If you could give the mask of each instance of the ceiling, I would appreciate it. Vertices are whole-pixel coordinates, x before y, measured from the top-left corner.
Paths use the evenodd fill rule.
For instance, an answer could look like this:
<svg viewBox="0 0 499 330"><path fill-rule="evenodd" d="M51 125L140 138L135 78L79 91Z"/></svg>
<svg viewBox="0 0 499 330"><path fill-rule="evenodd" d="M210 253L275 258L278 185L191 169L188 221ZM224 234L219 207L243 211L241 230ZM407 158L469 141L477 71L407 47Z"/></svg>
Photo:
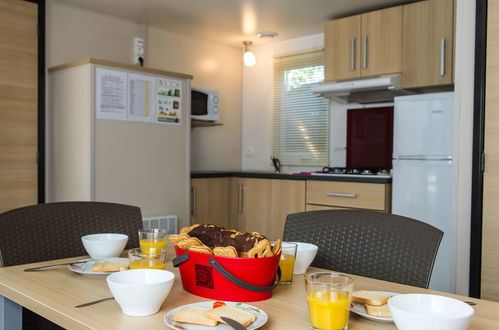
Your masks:
<svg viewBox="0 0 499 330"><path fill-rule="evenodd" d="M323 24L326 20L399 4L411 0L84 0L57 0L63 3L135 21L141 23L159 27L193 37L212 41L235 47L242 47L242 40L251 40L255 46L270 41L280 41L319 33L323 31ZM276 31L279 35L273 39L267 38L258 38L256 34L263 31Z"/></svg>

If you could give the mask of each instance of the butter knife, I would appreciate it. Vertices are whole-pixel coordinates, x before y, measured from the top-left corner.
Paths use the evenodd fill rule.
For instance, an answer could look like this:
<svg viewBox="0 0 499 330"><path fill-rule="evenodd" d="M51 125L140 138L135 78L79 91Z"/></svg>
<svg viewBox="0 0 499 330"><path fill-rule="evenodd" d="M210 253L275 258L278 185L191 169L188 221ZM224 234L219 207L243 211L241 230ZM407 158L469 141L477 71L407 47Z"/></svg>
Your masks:
<svg viewBox="0 0 499 330"><path fill-rule="evenodd" d="M221 316L220 318L230 326L236 330L245 330L248 329L241 324L235 320L230 318Z"/></svg>
<svg viewBox="0 0 499 330"><path fill-rule="evenodd" d="M74 308L78 308L90 306L95 304L109 300L113 300L115 298L113 297L107 297L109 298L105 298L97 300L82 304L74 306L76 307Z"/></svg>
<svg viewBox="0 0 499 330"><path fill-rule="evenodd" d="M86 260L79 260L81 261L72 262L57 264L42 266L25 269L23 270L26 272L32 272L42 270L59 267L68 265L72 264L76 264L84 262Z"/></svg>

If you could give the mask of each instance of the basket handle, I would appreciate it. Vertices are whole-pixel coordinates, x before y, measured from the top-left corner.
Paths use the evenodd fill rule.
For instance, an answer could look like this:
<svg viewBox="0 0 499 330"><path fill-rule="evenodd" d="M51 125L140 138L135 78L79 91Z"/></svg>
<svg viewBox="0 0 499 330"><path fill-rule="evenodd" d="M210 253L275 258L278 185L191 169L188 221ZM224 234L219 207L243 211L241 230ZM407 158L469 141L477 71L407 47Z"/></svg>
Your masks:
<svg viewBox="0 0 499 330"><path fill-rule="evenodd" d="M265 292L273 290L277 286L277 282L270 286L256 286L243 281L236 277L230 273L212 257L210 257L209 262L220 274L233 283L241 287L250 291L259 292ZM280 276L280 269L278 269L279 278Z"/></svg>
<svg viewBox="0 0 499 330"><path fill-rule="evenodd" d="M270 291L276 287L278 283L277 282L270 286L256 286L245 282L236 277L229 272L212 257L210 257L209 262L220 274L233 283L241 287L250 291L259 292L265 292ZM173 258L172 263L174 267L177 267L184 262L188 261L190 259L188 253L185 253ZM281 270L278 266L277 276L279 280L281 276Z"/></svg>

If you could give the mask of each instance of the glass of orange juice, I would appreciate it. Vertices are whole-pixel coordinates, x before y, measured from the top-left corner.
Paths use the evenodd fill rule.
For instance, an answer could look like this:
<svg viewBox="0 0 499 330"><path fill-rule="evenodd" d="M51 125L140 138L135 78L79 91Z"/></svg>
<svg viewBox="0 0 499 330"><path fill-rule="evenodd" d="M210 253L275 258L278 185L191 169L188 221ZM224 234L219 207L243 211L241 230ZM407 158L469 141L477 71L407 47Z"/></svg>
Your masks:
<svg viewBox="0 0 499 330"><path fill-rule="evenodd" d="M161 249L166 249L167 245L167 233L166 229L139 229L139 243L144 253L149 254L155 254L159 253Z"/></svg>
<svg viewBox="0 0 499 330"><path fill-rule="evenodd" d="M282 250L280 258L279 265L281 271L281 275L279 279L279 284L291 284L293 279L293 274L294 266L296 259L296 253L298 245L297 243L282 242Z"/></svg>
<svg viewBox="0 0 499 330"><path fill-rule="evenodd" d="M128 254L130 265L130 269L166 269L166 264L167 254L166 249L155 248L154 254L150 254L150 249L137 248L129 250Z"/></svg>
<svg viewBox="0 0 499 330"><path fill-rule="evenodd" d="M313 329L328 330L348 329L348 324L351 297L353 288L353 279L345 275L331 272L318 272L305 275L308 306L310 319Z"/></svg>

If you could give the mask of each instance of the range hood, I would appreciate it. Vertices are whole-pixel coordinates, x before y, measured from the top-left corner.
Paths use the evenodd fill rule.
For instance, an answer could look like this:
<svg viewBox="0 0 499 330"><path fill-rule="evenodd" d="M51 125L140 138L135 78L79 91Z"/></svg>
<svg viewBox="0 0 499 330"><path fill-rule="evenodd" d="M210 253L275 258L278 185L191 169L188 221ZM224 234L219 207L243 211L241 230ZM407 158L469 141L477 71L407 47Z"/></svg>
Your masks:
<svg viewBox="0 0 499 330"><path fill-rule="evenodd" d="M347 101L350 103L364 103L385 102L392 101L395 96L414 94L414 92L407 91L402 89L402 75L399 73L393 74L347 81L340 81L328 82L321 85L312 87L311 91L324 97L333 98L339 98Z"/></svg>

